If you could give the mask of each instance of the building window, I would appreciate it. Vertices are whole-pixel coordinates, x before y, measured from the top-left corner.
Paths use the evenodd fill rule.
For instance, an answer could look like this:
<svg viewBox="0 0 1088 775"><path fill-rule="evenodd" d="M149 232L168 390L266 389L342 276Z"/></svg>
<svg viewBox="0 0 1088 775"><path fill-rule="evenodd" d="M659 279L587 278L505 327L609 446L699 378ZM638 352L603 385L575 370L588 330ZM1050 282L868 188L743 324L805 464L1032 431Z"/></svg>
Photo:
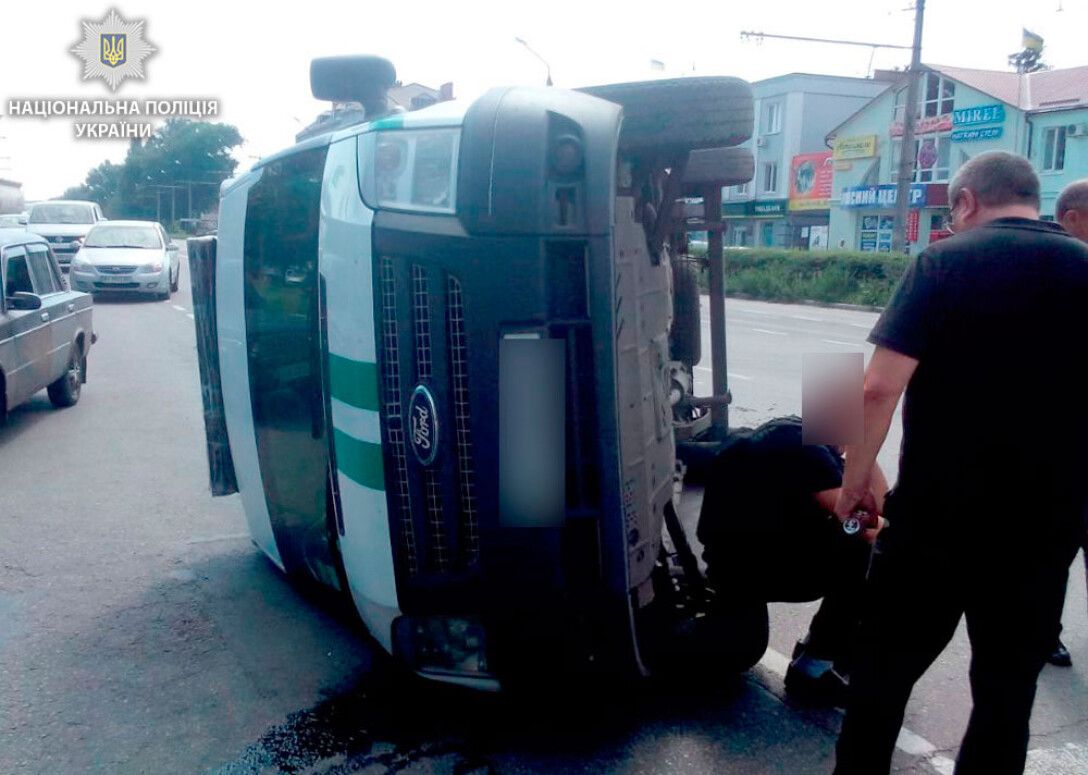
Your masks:
<svg viewBox="0 0 1088 775"><path fill-rule="evenodd" d="M747 196L749 192L749 183L745 183L739 184L732 187L732 195L736 197L740 197Z"/></svg>
<svg viewBox="0 0 1088 775"><path fill-rule="evenodd" d="M955 88L954 82L936 73L930 72L925 75L920 102L920 115L924 117L938 116L948 114L953 111Z"/></svg>
<svg viewBox="0 0 1088 775"><path fill-rule="evenodd" d="M768 162L763 164L762 191L766 194L773 194L777 192L778 188L777 184L778 180L778 166L777 162Z"/></svg>
<svg viewBox="0 0 1088 775"><path fill-rule="evenodd" d="M923 75L919 84L919 97L915 118L939 116L951 113L954 108L955 82L936 73L930 72ZM906 101L907 89L903 88L896 93L894 101L893 114L893 122L902 123L904 112L903 107Z"/></svg>
<svg viewBox="0 0 1088 775"><path fill-rule="evenodd" d="M763 134L772 134L780 132L782 128L782 103L778 101L764 103L763 112Z"/></svg>
<svg viewBox="0 0 1088 775"><path fill-rule="evenodd" d="M942 182L948 181L950 176L951 137L949 133L926 136L917 137L914 142L914 171L913 182L919 183ZM902 142L899 138L892 142L892 154L891 177L893 181L897 179Z"/></svg>
<svg viewBox="0 0 1088 775"><path fill-rule="evenodd" d="M745 247L750 244L749 230L749 226L736 226L731 229L732 233L732 246Z"/></svg>
<svg viewBox="0 0 1088 775"><path fill-rule="evenodd" d="M1066 141L1066 126L1061 126L1046 128L1044 132L1044 155L1042 167L1044 171L1060 171L1064 169L1064 165Z"/></svg>
<svg viewBox="0 0 1088 775"><path fill-rule="evenodd" d="M860 223L859 245L861 250L865 252L891 252L895 218L891 215L870 214L861 216Z"/></svg>

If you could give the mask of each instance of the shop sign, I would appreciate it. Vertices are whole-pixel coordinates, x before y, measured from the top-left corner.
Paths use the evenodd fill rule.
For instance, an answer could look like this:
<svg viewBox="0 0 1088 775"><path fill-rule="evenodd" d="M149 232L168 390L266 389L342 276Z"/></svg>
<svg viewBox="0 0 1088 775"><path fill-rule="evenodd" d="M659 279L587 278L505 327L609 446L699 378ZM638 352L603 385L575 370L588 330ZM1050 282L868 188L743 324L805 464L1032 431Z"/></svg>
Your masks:
<svg viewBox="0 0 1088 775"><path fill-rule="evenodd" d="M771 217L784 216L787 209L788 200L757 200L752 202L752 215L756 217Z"/></svg>
<svg viewBox="0 0 1088 775"><path fill-rule="evenodd" d="M966 142L997 139L1001 138L1003 134L1003 127L986 127L982 128L968 129L953 131L950 138L954 142Z"/></svg>
<svg viewBox="0 0 1088 775"><path fill-rule="evenodd" d="M938 116L925 117L915 120L915 135L935 133L950 130L953 125L953 118L951 113ZM904 125L900 122L894 122L890 128L890 133L892 137L899 137L903 135Z"/></svg>
<svg viewBox="0 0 1088 775"><path fill-rule="evenodd" d="M911 243L916 243L918 240L919 232L920 214L919 210L910 210L908 214L906 240Z"/></svg>
<svg viewBox="0 0 1088 775"><path fill-rule="evenodd" d="M789 211L829 210L832 191L833 170L832 165L832 151L795 155L791 162L789 201Z"/></svg>
<svg viewBox="0 0 1088 775"><path fill-rule="evenodd" d="M895 207L897 196L897 187L893 184L861 186L843 189L840 201L840 207L849 208L890 209ZM926 186L922 184L912 184L910 194L910 207L917 208L925 206L926 202Z"/></svg>
<svg viewBox="0 0 1088 775"><path fill-rule="evenodd" d="M868 158L876 155L877 143L877 135L869 135L842 137L836 137L833 144L833 159L838 160Z"/></svg>
<svg viewBox="0 0 1088 775"><path fill-rule="evenodd" d="M953 126L962 126L997 123L1002 123L1006 118L1003 104L994 104L965 108L953 111Z"/></svg>
<svg viewBox="0 0 1088 775"><path fill-rule="evenodd" d="M752 200L744 202L722 203L722 216L726 218L753 218L780 217L786 215L788 203L787 199L778 199L774 200Z"/></svg>

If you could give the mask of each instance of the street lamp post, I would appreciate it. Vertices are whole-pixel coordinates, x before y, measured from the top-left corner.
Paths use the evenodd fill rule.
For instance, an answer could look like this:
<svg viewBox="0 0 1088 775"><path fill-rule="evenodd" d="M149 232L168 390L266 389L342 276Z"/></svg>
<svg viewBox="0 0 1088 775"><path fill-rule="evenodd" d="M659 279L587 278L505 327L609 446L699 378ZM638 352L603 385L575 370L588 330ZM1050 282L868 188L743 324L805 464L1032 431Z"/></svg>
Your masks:
<svg viewBox="0 0 1088 775"><path fill-rule="evenodd" d="M523 39L523 38L515 36L515 41L524 47L529 52L544 64L546 71L546 86L553 86L551 74L550 64Z"/></svg>

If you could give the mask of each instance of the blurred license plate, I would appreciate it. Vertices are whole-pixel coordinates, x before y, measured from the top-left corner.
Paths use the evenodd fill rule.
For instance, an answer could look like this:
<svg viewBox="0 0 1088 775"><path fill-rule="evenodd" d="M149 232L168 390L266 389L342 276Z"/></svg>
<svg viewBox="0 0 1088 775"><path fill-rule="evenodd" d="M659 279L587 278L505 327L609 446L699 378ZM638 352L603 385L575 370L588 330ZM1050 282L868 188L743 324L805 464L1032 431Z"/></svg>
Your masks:
<svg viewBox="0 0 1088 775"><path fill-rule="evenodd" d="M126 276L104 276L102 279L103 282L108 283L123 283L128 282L130 278Z"/></svg>

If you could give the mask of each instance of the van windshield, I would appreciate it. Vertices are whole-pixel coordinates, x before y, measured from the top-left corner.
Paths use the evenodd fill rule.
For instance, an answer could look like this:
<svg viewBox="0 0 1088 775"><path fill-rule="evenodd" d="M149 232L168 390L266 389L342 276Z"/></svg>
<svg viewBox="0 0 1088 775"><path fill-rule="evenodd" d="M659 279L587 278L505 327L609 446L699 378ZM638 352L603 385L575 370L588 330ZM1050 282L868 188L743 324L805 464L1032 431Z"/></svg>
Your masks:
<svg viewBox="0 0 1088 775"><path fill-rule="evenodd" d="M87 205L69 204L44 204L32 207L28 219L29 223L89 224L94 223L93 212L91 207Z"/></svg>

